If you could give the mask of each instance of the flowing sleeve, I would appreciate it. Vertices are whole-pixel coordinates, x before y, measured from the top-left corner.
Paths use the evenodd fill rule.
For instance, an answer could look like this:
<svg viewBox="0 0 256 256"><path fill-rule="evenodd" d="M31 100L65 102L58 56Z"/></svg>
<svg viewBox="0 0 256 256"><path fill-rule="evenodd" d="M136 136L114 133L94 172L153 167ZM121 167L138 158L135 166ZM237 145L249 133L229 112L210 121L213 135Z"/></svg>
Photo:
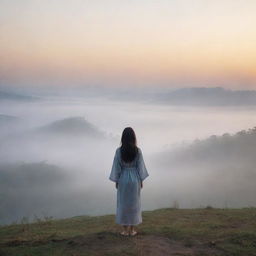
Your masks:
<svg viewBox="0 0 256 256"><path fill-rule="evenodd" d="M118 182L119 177L121 173L121 165L118 155L118 148L115 153L115 154L112 166L111 172L109 178L110 180L114 182Z"/></svg>
<svg viewBox="0 0 256 256"><path fill-rule="evenodd" d="M138 158L137 166L139 174L139 175L141 179L141 181L142 181L149 176L147 169L145 165L141 149L139 147L138 155L139 153Z"/></svg>

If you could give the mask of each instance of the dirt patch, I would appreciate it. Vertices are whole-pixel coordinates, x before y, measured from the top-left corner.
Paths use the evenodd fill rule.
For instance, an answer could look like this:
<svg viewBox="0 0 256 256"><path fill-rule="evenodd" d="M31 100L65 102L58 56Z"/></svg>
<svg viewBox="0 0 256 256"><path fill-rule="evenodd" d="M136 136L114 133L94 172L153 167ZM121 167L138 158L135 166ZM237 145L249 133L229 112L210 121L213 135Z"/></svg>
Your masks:
<svg viewBox="0 0 256 256"><path fill-rule="evenodd" d="M186 240L179 241L158 235L153 235L139 234L134 237L124 237L115 232L100 232L85 236L81 235L64 239L50 239L51 237L47 239L36 241L31 241L13 240L4 244L5 247L10 247L25 246L29 247L34 246L40 246L49 243L57 243L65 248L71 254L82 252L90 252L97 253L97 255L112 255L110 254L119 255L154 256L191 256L208 255L212 256L223 255L215 248L215 244L211 243L204 244L194 241L184 241Z"/></svg>
<svg viewBox="0 0 256 256"><path fill-rule="evenodd" d="M97 248L101 249L103 248L107 249L115 247L116 245L125 244L132 244L132 241L131 241L125 237L123 237L117 233L111 232L98 232L100 233L96 233L86 236L77 236L71 239L67 242L68 246L73 247L77 246L81 246L93 249L97 249Z"/></svg>
<svg viewBox="0 0 256 256"><path fill-rule="evenodd" d="M69 240L66 244L66 250L72 254L72 252L85 252L89 254L91 253L97 255L124 255L136 255L135 251L135 247L133 241L127 237L122 237L119 233L111 232L101 232L99 233L95 233L88 236L78 236Z"/></svg>
<svg viewBox="0 0 256 256"><path fill-rule="evenodd" d="M151 236L139 236L139 235L135 238L134 236L134 241L136 245L137 251L137 256L164 256L171 255L169 256L180 255L188 256L203 255L222 255L214 248L210 248L210 245L195 244L188 247L183 242L175 241L177 240L172 240L166 237L153 235Z"/></svg>

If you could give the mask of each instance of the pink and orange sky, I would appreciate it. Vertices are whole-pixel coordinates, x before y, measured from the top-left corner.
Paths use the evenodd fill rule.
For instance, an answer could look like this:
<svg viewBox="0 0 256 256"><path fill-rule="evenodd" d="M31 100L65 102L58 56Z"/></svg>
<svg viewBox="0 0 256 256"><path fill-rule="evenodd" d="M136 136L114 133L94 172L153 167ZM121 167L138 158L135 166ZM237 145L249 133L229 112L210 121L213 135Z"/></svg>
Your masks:
<svg viewBox="0 0 256 256"><path fill-rule="evenodd" d="M256 0L250 0L142 0L132 0L128 1L114 0L96 0L92 1L82 0L0 0L0 85L17 86L36 86L53 85L66 87L83 86L94 84L115 85L120 86L130 84L135 84L140 86L155 85L161 85L171 87L207 86L212 87L221 86L234 89L256 89Z"/></svg>

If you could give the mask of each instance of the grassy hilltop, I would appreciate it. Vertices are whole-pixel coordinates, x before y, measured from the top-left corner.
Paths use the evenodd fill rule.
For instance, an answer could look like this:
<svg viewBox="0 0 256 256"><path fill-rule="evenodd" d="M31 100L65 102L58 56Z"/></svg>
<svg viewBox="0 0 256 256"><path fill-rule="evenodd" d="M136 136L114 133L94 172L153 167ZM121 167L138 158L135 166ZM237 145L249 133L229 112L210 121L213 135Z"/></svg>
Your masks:
<svg viewBox="0 0 256 256"><path fill-rule="evenodd" d="M109 215L92 217L88 216L80 216L66 219L54 220L49 218L44 220L38 218L35 223L30 224L25 221L25 218L21 224L14 224L0 227L0 256L30 256L34 255L39 256L43 255L52 256L76 256L89 255L94 256L107 255L111 256L118 255L145 255L149 256L168 255L245 255L256 255L256 208L230 209L216 209L208 207L204 209L177 209L169 208L143 212L143 223L137 227L139 234L135 237L123 237L118 234L120 227L114 223L115 215Z"/></svg>

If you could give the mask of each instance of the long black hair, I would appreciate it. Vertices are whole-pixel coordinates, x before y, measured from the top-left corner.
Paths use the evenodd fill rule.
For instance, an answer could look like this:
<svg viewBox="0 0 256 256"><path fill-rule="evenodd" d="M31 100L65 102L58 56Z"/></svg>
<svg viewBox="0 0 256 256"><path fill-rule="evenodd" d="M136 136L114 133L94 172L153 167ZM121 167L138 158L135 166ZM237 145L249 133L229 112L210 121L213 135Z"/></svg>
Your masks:
<svg viewBox="0 0 256 256"><path fill-rule="evenodd" d="M120 144L121 144L121 157L124 162L130 162L134 160L138 152L137 141L136 136L134 130L130 127L126 127L123 131Z"/></svg>

